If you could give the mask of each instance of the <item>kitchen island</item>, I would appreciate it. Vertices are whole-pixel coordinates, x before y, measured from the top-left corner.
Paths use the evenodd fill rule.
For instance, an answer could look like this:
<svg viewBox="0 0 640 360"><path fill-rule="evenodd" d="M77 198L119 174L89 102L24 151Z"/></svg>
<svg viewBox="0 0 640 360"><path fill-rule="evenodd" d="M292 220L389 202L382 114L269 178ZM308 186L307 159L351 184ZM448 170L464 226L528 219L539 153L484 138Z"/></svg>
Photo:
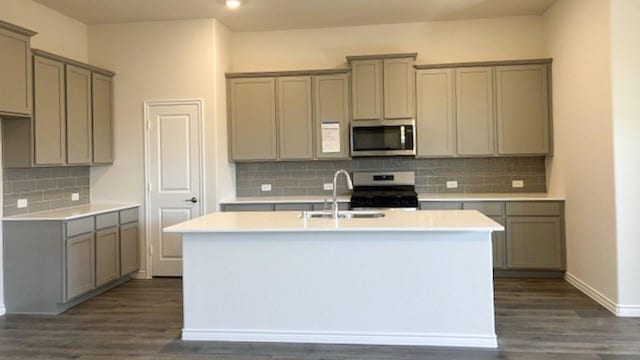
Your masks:
<svg viewBox="0 0 640 360"><path fill-rule="evenodd" d="M183 237L184 340L296 342L317 343L420 345L497 347L494 322L491 232L504 230L501 226L475 210L467 211L385 211L383 217L358 217L335 219L301 217L301 212L238 212L214 213L166 228L165 232L180 233Z"/></svg>

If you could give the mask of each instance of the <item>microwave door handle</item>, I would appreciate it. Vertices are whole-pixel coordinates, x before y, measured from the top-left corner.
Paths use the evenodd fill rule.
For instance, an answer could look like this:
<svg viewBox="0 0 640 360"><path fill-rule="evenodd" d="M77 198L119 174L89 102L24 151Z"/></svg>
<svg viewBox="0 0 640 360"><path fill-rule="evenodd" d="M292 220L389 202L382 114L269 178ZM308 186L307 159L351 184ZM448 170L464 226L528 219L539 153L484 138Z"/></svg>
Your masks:
<svg viewBox="0 0 640 360"><path fill-rule="evenodd" d="M405 126L400 126L400 142L403 148L404 148L406 141L405 130Z"/></svg>

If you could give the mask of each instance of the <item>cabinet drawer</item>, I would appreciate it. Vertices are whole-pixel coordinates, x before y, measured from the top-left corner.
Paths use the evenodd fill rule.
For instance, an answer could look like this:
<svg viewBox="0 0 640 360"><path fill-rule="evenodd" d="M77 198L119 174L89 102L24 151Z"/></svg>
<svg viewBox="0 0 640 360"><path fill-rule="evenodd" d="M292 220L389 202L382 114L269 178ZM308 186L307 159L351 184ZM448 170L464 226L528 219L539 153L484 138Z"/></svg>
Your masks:
<svg viewBox="0 0 640 360"><path fill-rule="evenodd" d="M274 204L227 204L223 206L224 211L274 211Z"/></svg>
<svg viewBox="0 0 640 360"><path fill-rule="evenodd" d="M130 209L122 210L120 212L120 224L124 224L137 221L138 219L138 208L134 208Z"/></svg>
<svg viewBox="0 0 640 360"><path fill-rule="evenodd" d="M94 216L68 221L66 225L66 233L67 237L70 237L91 232L94 230Z"/></svg>
<svg viewBox="0 0 640 360"><path fill-rule="evenodd" d="M420 205L420 210L459 210L462 208L462 204L459 202L448 202L435 201L431 202L420 202L419 207Z"/></svg>
<svg viewBox="0 0 640 360"><path fill-rule="evenodd" d="M487 216L502 216L504 213L504 202L465 202L463 205L463 209L468 210L477 210L483 214Z"/></svg>
<svg viewBox="0 0 640 360"><path fill-rule="evenodd" d="M279 204L275 204L275 211L296 211L311 210L313 209L313 205L309 203L277 203Z"/></svg>
<svg viewBox="0 0 640 360"><path fill-rule="evenodd" d="M96 216L96 230L98 230L110 227L117 226L118 224L118 215L117 211L112 213L102 214Z"/></svg>
<svg viewBox="0 0 640 360"><path fill-rule="evenodd" d="M506 205L506 215L527 215L550 216L557 216L561 215L562 209L562 204L559 202L508 202Z"/></svg>

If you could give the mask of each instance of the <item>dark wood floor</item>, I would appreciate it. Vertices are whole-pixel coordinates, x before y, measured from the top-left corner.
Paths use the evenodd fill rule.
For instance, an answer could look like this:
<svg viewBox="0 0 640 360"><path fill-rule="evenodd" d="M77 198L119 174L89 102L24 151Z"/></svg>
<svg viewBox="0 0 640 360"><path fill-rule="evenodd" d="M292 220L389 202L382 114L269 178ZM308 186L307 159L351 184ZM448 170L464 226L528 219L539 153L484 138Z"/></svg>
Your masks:
<svg viewBox="0 0 640 360"><path fill-rule="evenodd" d="M268 344L247 343L237 344L206 342L184 342L179 340L182 316L181 309L181 281L177 279L155 279L151 280L134 280L57 316L6 315L0 318L0 359L42 358L107 359L135 358L140 359L291 360L297 359L320 360L371 359L375 360L448 359L640 359L640 319L617 318L561 280L547 279L496 279L496 323L499 340L499 350L436 348L430 347Z"/></svg>

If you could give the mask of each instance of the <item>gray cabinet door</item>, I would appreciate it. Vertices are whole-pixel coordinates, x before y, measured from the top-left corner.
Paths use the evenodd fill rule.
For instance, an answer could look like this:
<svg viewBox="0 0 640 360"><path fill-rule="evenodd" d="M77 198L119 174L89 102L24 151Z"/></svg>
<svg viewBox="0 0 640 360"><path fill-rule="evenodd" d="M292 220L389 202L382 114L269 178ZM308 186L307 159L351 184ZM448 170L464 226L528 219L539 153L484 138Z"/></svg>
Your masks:
<svg viewBox="0 0 640 360"><path fill-rule="evenodd" d="M15 115L31 115L31 65L30 40L28 36L21 35L9 30L0 29L0 113Z"/></svg>
<svg viewBox="0 0 640 360"><path fill-rule="evenodd" d="M419 206L420 210L458 210L462 209L462 202L444 201L420 201Z"/></svg>
<svg viewBox="0 0 640 360"><path fill-rule="evenodd" d="M66 65L66 96L67 104L66 108L67 130L67 164L90 164L92 161L92 129L91 72L71 65Z"/></svg>
<svg viewBox="0 0 640 360"><path fill-rule="evenodd" d="M398 58L396 59L387 59L383 60L383 73L384 117L387 119L415 118L415 70L413 66L414 61L413 58Z"/></svg>
<svg viewBox="0 0 640 360"><path fill-rule="evenodd" d="M492 233L492 242L493 264L494 269L506 269L506 250L505 231L496 231ZM505 226L505 218L501 216L490 216L491 219L497 222L501 225Z"/></svg>
<svg viewBox="0 0 640 360"><path fill-rule="evenodd" d="M456 70L456 96L457 150L459 155L494 155L495 149L494 124L495 120L494 111L492 67L477 67L475 68L461 68Z"/></svg>
<svg viewBox="0 0 640 360"><path fill-rule="evenodd" d="M65 78L64 73L64 63L37 56L34 56L34 100L35 104L34 125L35 165L60 165L65 164L66 160Z"/></svg>
<svg viewBox="0 0 640 360"><path fill-rule="evenodd" d="M112 103L112 78L104 75L92 73L92 88L93 94L92 98L93 112L93 162L97 164L106 164L113 163L113 134Z"/></svg>
<svg viewBox="0 0 640 360"><path fill-rule="evenodd" d="M95 289L95 255L94 232L66 239L66 285L65 300L69 300Z"/></svg>
<svg viewBox="0 0 640 360"><path fill-rule="evenodd" d="M138 236L138 223L136 222L120 226L120 261L121 259L120 275L125 275L139 270L140 266L140 262Z"/></svg>
<svg viewBox="0 0 640 360"><path fill-rule="evenodd" d="M417 157L431 157L452 156L456 154L454 92L454 69L431 69L429 70L418 70L417 75L417 119L416 123L417 151Z"/></svg>
<svg viewBox="0 0 640 360"><path fill-rule="evenodd" d="M507 235L506 239L507 249L507 267L510 269L536 269L559 270L563 268L563 249L562 242L561 221L560 217L507 217Z"/></svg>
<svg viewBox="0 0 640 360"><path fill-rule="evenodd" d="M229 212L234 212L257 211L274 211L274 204L270 203L264 203L260 204L226 204L222 205L222 211Z"/></svg>
<svg viewBox="0 0 640 360"><path fill-rule="evenodd" d="M96 232L96 286L98 287L117 279L119 277L120 273L119 231L117 226Z"/></svg>
<svg viewBox="0 0 640 360"><path fill-rule="evenodd" d="M352 78L352 116L353 120L381 119L383 117L382 108L383 85L382 60L358 60L351 62Z"/></svg>
<svg viewBox="0 0 640 360"><path fill-rule="evenodd" d="M314 107L315 157L318 159L345 159L349 158L349 74L342 74L340 75L324 75L314 77ZM323 149L322 136L322 126L325 122L329 123L338 122L340 129L340 148L337 152L327 147L326 152Z"/></svg>
<svg viewBox="0 0 640 360"><path fill-rule="evenodd" d="M279 158L285 160L313 159L313 132L311 78L309 75L304 77L281 77L277 79L278 93L278 130Z"/></svg>
<svg viewBox="0 0 640 360"><path fill-rule="evenodd" d="M231 159L236 160L273 160L277 159L276 134L275 78L249 78L247 79L231 79L229 83L231 131Z"/></svg>
<svg viewBox="0 0 640 360"><path fill-rule="evenodd" d="M548 100L547 65L523 65L521 66L501 66L496 68L496 108L498 144L498 153L507 155L518 154L547 154L549 150L549 117Z"/></svg>

